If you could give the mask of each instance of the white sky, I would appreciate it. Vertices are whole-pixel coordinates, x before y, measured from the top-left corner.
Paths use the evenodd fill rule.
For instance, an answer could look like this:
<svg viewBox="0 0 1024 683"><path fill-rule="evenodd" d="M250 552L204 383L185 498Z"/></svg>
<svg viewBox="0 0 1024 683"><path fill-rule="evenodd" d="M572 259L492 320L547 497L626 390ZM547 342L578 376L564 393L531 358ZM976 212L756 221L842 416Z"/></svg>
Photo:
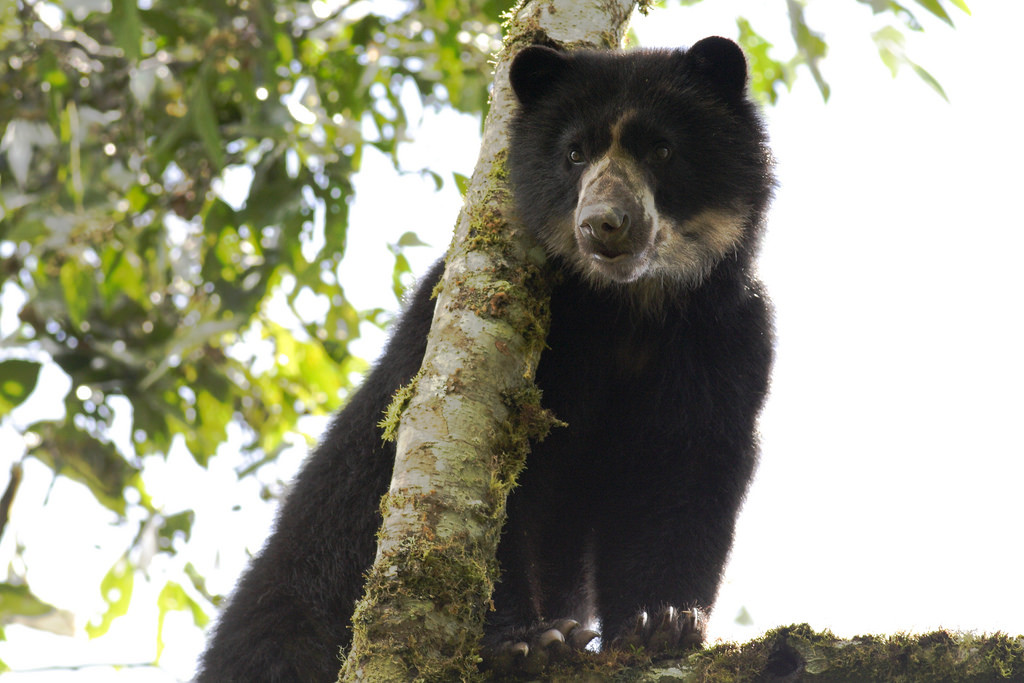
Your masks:
<svg viewBox="0 0 1024 683"><path fill-rule="evenodd" d="M842 635L949 628L1024 633L1024 591L1020 579L1024 557L1024 446L1020 445L1024 411L1024 311L1018 294L1024 223L1019 214L1024 146L1021 124L1019 34L1024 26L1024 2L975 3L972 18L955 11L956 31L932 21L925 36L910 36L909 53L939 79L952 101L947 105L907 69L892 81L867 35L877 27L866 4L812 2L807 19L825 34L831 53L824 67L833 95L825 106L807 71L767 114L781 182L760 266L777 308L778 352L772 395L761 420L763 460L746 505L710 636L745 639L776 625L804 621ZM60 483L49 492L46 473L30 460L14 511L18 540L27 546L32 589L45 599L78 612L79 626L103 605L95 587L128 539L77 485ZM432 182L413 175L397 178L385 160L369 152L356 182L359 200L352 209L344 284L356 307L395 306L390 290L391 261L383 245L411 228L435 248L410 251L415 270L421 273L448 243L460 203L452 183L435 195ZM274 510L269 504L232 513L230 505L251 495L256 483L236 484L230 457L215 458L207 475L176 449L167 467L147 472L148 489L173 512L188 506L200 507L192 560L221 563L210 579L212 590L227 591L244 562L243 548L224 548L226 537L258 550ZM154 656L156 591L168 566L155 562L155 590L137 582L132 611L101 640L60 639L22 627L8 627L0 658L20 670L87 662L146 662ZM737 13L788 51L782 4L705 2L684 10L658 10L634 25L644 45L689 45L708 34L734 35ZM12 682L148 681L187 679L203 642L186 613L168 616L164 671L101 668L4 676ZM477 123L468 117L427 112L416 142L402 151L404 167L470 174L478 148ZM302 447L289 452L277 470L285 476L302 460ZM363 353L373 356L382 339L368 328ZM9 562L15 546L7 537L0 546L0 564ZM745 606L754 624L742 627L733 619ZM162 475L185 470L188 484ZM0 473L8 469L6 449L0 449Z"/></svg>

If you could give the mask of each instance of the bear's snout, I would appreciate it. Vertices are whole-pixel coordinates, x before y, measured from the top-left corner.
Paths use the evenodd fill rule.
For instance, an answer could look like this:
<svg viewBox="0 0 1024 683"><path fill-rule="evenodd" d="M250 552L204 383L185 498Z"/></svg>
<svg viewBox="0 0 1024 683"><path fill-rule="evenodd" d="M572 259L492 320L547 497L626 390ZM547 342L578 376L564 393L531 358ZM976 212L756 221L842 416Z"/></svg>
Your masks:
<svg viewBox="0 0 1024 683"><path fill-rule="evenodd" d="M597 204L584 207L579 211L579 229L582 235L591 245L596 253L611 258L628 253L632 251L629 238L631 224L629 215L624 209L608 204Z"/></svg>

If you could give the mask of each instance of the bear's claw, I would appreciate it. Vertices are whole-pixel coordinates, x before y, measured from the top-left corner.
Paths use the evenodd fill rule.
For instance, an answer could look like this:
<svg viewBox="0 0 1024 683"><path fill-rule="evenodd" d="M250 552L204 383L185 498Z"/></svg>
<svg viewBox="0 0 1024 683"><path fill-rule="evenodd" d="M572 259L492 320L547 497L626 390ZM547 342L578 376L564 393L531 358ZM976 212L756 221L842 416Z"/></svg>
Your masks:
<svg viewBox="0 0 1024 683"><path fill-rule="evenodd" d="M485 668L500 672L519 672L533 674L538 673L570 651L582 651L600 633L582 626L572 618L553 621L540 623L515 639L506 640L492 647L485 647L483 652Z"/></svg>
<svg viewBox="0 0 1024 683"><path fill-rule="evenodd" d="M650 614L645 611L638 612L631 626L612 641L612 647L625 649L642 647L651 652L659 652L696 646L703 642L707 618L704 612L696 608L680 610L670 606L665 606Z"/></svg>

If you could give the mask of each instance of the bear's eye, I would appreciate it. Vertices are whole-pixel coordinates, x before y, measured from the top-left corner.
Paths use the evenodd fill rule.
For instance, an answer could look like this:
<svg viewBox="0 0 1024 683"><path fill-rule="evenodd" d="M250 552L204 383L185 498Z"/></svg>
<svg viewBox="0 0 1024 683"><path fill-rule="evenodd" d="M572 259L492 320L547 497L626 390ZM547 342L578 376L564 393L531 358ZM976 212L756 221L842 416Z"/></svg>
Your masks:
<svg viewBox="0 0 1024 683"><path fill-rule="evenodd" d="M652 154L654 160L660 162L667 161L671 155L671 149L666 143L659 143L654 146Z"/></svg>
<svg viewBox="0 0 1024 683"><path fill-rule="evenodd" d="M576 165L582 164L585 162L585 158L582 152L579 148L574 147L569 150L568 154L568 158L570 162Z"/></svg>

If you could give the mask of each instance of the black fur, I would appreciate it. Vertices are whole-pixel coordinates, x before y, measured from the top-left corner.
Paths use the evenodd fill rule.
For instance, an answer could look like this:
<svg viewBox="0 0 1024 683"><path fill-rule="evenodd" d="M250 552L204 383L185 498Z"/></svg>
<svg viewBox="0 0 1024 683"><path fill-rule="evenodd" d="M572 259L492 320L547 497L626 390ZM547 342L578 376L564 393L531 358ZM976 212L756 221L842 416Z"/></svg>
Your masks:
<svg viewBox="0 0 1024 683"><path fill-rule="evenodd" d="M730 546L737 514L756 460L755 422L767 390L772 351L770 311L750 266L772 185L770 160L760 119L744 93L746 66L738 47L723 39L707 39L690 50L560 54L545 48L527 48L514 63L510 79L522 104L511 137L509 163L521 220L545 245L563 275L552 296L552 326L536 375L545 406L568 424L534 446L513 495L498 555L503 572L485 634L485 652L526 639L538 623L564 618L601 621L603 643L631 642L639 611L712 606ZM348 621L373 556L379 499L388 486L395 451L376 426L394 391L417 373L433 308L429 293L443 269L439 262L422 280L376 368L333 424L299 475L281 511L272 537L244 576L220 620L201 665L200 681L328 681L337 678L339 648L350 643ZM662 229L690 231L685 240L705 240L693 220L710 209L740 221L742 234L701 270L670 278L636 255L637 265L624 276L605 257L561 253L551 244L570 244L580 193L580 176L613 145L651 194ZM651 235L649 250L663 249L665 235ZM668 159L649 156L660 145L671 149ZM570 148L586 154L585 164L568 159Z"/></svg>

